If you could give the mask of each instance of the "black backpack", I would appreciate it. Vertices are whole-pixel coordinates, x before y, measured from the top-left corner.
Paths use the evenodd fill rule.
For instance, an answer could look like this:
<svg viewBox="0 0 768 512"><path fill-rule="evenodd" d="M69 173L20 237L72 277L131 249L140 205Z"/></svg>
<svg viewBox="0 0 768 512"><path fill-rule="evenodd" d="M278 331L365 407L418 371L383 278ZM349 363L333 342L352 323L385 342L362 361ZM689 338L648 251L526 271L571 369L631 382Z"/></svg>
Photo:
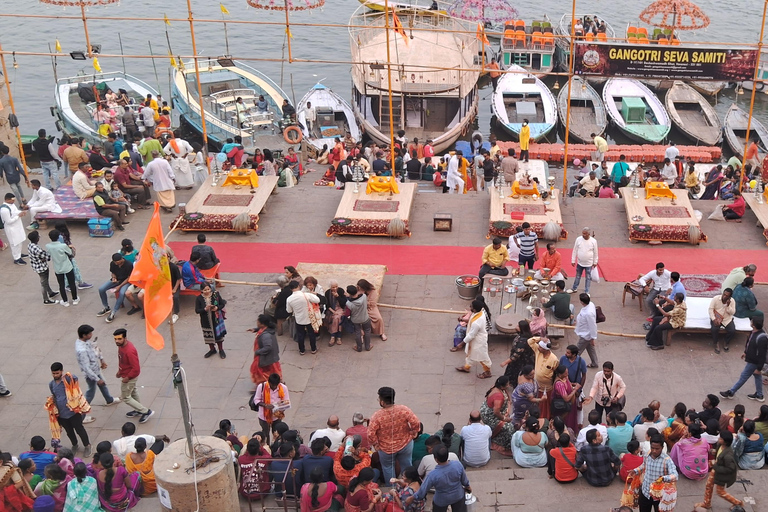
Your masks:
<svg viewBox="0 0 768 512"><path fill-rule="evenodd" d="M0 230L3 230L4 228L4 223L1 216L0 217ZM5 208L10 212L10 207L4 204L2 204L1 206L0 204L0 209Z"/></svg>

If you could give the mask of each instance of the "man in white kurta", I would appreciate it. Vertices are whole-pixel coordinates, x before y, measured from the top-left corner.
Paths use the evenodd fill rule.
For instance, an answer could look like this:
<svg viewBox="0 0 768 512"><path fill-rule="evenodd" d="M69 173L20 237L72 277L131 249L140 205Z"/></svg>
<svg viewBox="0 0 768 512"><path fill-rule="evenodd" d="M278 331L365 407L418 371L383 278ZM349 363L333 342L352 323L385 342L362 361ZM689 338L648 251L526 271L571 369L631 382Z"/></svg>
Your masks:
<svg viewBox="0 0 768 512"><path fill-rule="evenodd" d="M177 137L169 140L169 142L164 148L164 153L171 156L171 166L175 175L176 185L183 189L191 189L194 183L194 177L188 156L193 152L193 148L188 142L183 139Z"/></svg>
<svg viewBox="0 0 768 512"><path fill-rule="evenodd" d="M4 226L4 230L12 250L12 255L15 264L22 265L26 265L26 261L22 260L22 245L26 238L25 230L21 218L27 212L20 211L15 203L16 199L15 195L11 193L6 193L4 202L0 207L0 219L2 219Z"/></svg>
<svg viewBox="0 0 768 512"><path fill-rule="evenodd" d="M454 193L463 194L465 184L459 172L459 158L455 154L451 156L448 164L447 171L446 184L448 188L448 193L452 194Z"/></svg>
<svg viewBox="0 0 768 512"><path fill-rule="evenodd" d="M481 306L479 312L473 311L467 327L467 331L464 340L466 357L464 366L457 367L456 370L467 373L471 371L472 365L476 362L480 363L484 371L477 376L482 379L491 377L491 367L492 363L488 351L488 343L487 318L484 310ZM475 303L473 303L473 310L475 307Z"/></svg>
<svg viewBox="0 0 768 512"><path fill-rule="evenodd" d="M27 204L30 214L31 220L29 229L38 229L39 226L36 220L36 214L43 212L50 212L61 213L62 209L58 204L52 191L42 186L39 180L34 179L29 182L34 191L32 197Z"/></svg>
<svg viewBox="0 0 768 512"><path fill-rule="evenodd" d="M146 165L144 173L144 180L150 183L154 189L158 198L158 202L165 210L170 212L174 208L176 203L175 196L175 176L172 167L165 158L161 158L159 151L152 151L153 160Z"/></svg>

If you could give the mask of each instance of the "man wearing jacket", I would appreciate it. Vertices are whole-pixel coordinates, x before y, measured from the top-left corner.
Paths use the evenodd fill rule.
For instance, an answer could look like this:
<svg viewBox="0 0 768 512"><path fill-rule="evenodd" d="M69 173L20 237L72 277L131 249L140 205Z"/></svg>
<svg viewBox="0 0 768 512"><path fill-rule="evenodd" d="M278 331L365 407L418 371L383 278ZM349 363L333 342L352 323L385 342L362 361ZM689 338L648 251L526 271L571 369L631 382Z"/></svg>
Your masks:
<svg viewBox="0 0 768 512"><path fill-rule="evenodd" d="M135 410L126 413L126 417L131 417L140 416L139 423L145 423L154 412L140 403L140 399L137 390L137 380L141 371L139 357L135 347L127 338L127 330L123 328L113 331L113 336L115 343L118 348L118 370L116 377L121 379L121 400Z"/></svg>
<svg viewBox="0 0 768 512"><path fill-rule="evenodd" d="M765 401L762 388L762 379L761 370L766 361L766 352L768 349L768 336L763 330L763 317L753 317L751 320L752 331L747 340L742 358L746 362L745 366L737 383L733 385L731 389L725 391L721 391L720 395L725 398L732 399L734 395L746 382L750 376L754 377L756 390L754 394L748 394L747 398L761 402Z"/></svg>
<svg viewBox="0 0 768 512"><path fill-rule="evenodd" d="M78 339L75 343L75 350L77 359L81 372L85 377L88 388L85 393L86 400L90 405L95 396L96 388L98 386L108 406L118 403L121 399L112 397L106 384L101 374L101 370L107 368L107 364L103 359L102 355L95 342L91 340L93 336L94 328L86 323L78 327ZM88 415L82 422L87 424L95 420Z"/></svg>
<svg viewBox="0 0 768 512"><path fill-rule="evenodd" d="M714 488L718 495L733 505L743 506L745 504L731 495L726 491L725 487L729 487L735 483L738 469L737 462L733 451L731 447L733 440L733 434L726 430L720 432L720 437L718 441L718 452L714 466L710 472L706 483L704 501L695 505L696 510L702 509L711 510L711 500Z"/></svg>
<svg viewBox="0 0 768 512"><path fill-rule="evenodd" d="M370 343L371 325L371 321L367 309L367 296L359 290L357 286L353 285L349 285L346 290L348 295L347 298L346 307L351 311L350 321L354 324L354 328L356 343L355 351L362 352L363 344L366 351L370 351L372 347Z"/></svg>

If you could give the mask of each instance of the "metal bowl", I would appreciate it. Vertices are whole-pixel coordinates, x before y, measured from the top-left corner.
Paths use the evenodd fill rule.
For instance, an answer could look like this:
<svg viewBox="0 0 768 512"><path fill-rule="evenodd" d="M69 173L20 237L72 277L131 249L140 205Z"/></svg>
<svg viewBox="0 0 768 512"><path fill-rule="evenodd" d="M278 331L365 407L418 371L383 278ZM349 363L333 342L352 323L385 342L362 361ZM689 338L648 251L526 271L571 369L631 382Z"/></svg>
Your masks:
<svg viewBox="0 0 768 512"><path fill-rule="evenodd" d="M524 280L520 278L516 278L512 279L512 284L517 287L520 287L524 285Z"/></svg>
<svg viewBox="0 0 768 512"><path fill-rule="evenodd" d="M503 279L500 277L493 277L489 279L489 282L491 286L501 286L503 282Z"/></svg>
<svg viewBox="0 0 768 512"><path fill-rule="evenodd" d="M539 281L542 286L546 286L549 285L549 280L545 279L543 279Z"/></svg>
<svg viewBox="0 0 768 512"><path fill-rule="evenodd" d="M537 286L537 284L536 282L532 280L527 280L529 281L525 281L524 284L526 287L530 287Z"/></svg>

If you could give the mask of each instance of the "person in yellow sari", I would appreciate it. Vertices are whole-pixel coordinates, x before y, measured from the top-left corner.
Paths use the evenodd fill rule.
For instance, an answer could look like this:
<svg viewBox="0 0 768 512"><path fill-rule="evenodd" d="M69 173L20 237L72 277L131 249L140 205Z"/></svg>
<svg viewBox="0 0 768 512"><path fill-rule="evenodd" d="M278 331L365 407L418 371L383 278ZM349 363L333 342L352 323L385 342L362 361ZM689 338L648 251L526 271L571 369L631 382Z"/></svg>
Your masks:
<svg viewBox="0 0 768 512"><path fill-rule="evenodd" d="M128 453L125 459L125 467L129 474L138 472L140 474L143 486L143 495L155 493L157 489L154 470L155 453L147 449L147 442L143 437L138 437L135 442L136 453Z"/></svg>
<svg viewBox="0 0 768 512"><path fill-rule="evenodd" d="M459 172L461 176L462 180L464 180L465 185L463 193L466 194L467 190L471 188L471 183L468 179L468 175L467 172L469 164L466 158L463 157L463 153L457 149L456 154L459 160Z"/></svg>
<svg viewBox="0 0 768 512"><path fill-rule="evenodd" d="M519 138L521 154L519 159L528 164L529 158L530 129L528 119L524 119L522 125L520 132Z"/></svg>

